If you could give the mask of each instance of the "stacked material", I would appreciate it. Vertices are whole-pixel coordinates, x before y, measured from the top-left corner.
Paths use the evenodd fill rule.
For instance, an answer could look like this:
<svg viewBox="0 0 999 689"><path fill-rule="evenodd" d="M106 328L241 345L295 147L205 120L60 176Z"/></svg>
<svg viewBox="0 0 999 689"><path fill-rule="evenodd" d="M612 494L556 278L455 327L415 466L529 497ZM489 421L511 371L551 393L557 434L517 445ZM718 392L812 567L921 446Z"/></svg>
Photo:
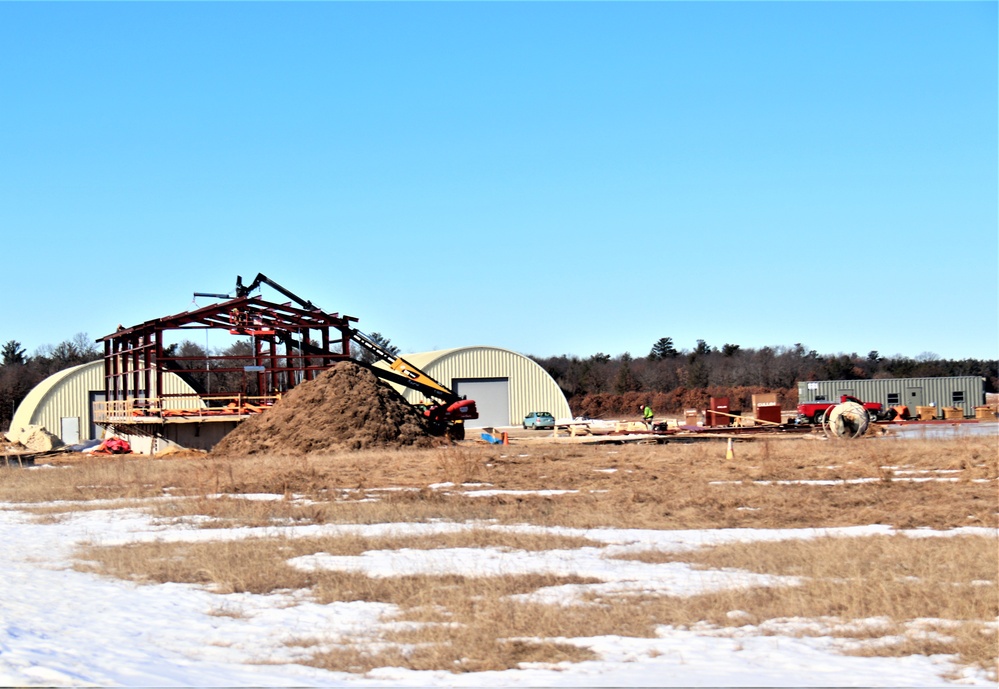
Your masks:
<svg viewBox="0 0 999 689"><path fill-rule="evenodd" d="M41 425L30 425L26 428L11 429L6 435L6 439L12 443L21 445L34 452L48 452L63 446L61 439L48 431Z"/></svg>

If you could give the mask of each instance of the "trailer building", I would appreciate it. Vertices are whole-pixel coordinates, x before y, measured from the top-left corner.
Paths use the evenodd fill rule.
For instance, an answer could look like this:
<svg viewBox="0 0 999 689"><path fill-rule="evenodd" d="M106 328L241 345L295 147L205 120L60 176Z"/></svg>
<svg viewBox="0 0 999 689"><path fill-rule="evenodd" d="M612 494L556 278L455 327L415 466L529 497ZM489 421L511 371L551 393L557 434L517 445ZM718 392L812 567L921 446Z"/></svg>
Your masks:
<svg viewBox="0 0 999 689"><path fill-rule="evenodd" d="M919 406L934 406L940 409L947 407L961 408L965 417L975 417L975 408L985 404L984 378L980 376L944 377L815 381L803 381L798 383L798 402L839 402L841 395L849 395L867 402L879 402L887 409L900 405L906 405L912 414Z"/></svg>

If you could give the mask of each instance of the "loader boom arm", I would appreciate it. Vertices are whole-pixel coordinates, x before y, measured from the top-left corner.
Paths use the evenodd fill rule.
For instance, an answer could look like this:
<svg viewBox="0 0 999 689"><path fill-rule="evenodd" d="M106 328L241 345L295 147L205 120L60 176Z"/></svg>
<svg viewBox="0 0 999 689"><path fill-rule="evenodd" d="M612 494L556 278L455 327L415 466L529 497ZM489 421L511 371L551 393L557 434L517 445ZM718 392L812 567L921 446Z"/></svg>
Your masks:
<svg viewBox="0 0 999 689"><path fill-rule="evenodd" d="M446 404L450 404L461 399L457 395L414 365L402 358L390 353L366 335L355 329L350 329L350 339L361 347L389 365L389 368L398 375L390 376L393 381L419 391L425 395L440 400ZM382 376L383 371L376 371L376 375Z"/></svg>
<svg viewBox="0 0 999 689"><path fill-rule="evenodd" d="M448 434L459 432L459 440L463 435L462 420L479 418L475 402L458 395L411 363L389 351L371 338L358 330L349 327L341 330L349 340L388 365L389 369L369 367L376 376L420 392L427 398L438 401L425 414L441 429L448 428ZM243 286L242 276L237 276L236 297L246 297L263 283L292 300L304 309L319 311L319 307L295 294L259 272L250 284ZM313 350L314 346L302 343L302 350Z"/></svg>

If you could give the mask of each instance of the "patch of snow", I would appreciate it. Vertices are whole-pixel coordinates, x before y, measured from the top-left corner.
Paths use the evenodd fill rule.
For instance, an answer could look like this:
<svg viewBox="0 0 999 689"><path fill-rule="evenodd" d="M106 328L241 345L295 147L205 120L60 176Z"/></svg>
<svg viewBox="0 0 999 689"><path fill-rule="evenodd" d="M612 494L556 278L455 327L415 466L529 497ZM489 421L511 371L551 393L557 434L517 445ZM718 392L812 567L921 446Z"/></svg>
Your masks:
<svg viewBox="0 0 999 689"><path fill-rule="evenodd" d="M504 549L373 552L349 559L318 555L294 560L298 566L337 566L384 576L420 571L474 574L542 571L593 577L601 583L550 588L530 595L568 604L587 589L612 593L650 591L681 594L747 584L792 585L795 580L730 571L694 570L681 563L647 564L608 556L650 549L681 552L715 544L839 535L903 534L924 537L970 533L995 535L995 529L897 531L880 525L834 529L730 529L687 531L549 528L527 525L425 523L201 529L189 525L163 524L139 508L73 511L54 523L39 523L18 504L1 504L0 537L6 548L0 571L5 593L0 599L0 686L315 686L320 687L453 686L903 686L994 685L978 670L961 668L952 682L942 676L955 670L951 657L856 657L839 654L839 640L826 636L794 637L815 621L789 620L766 636L749 627L720 631L703 625L690 629L659 627L655 639L608 636L555 639L594 650L600 659L578 663L530 664L514 670L455 674L380 667L363 676L321 670L303 664L311 652L341 643L375 644L395 608L387 604L364 602L315 604L302 592L221 595L196 586L178 584L140 585L72 569L74 549L81 543L110 544L149 541L209 541L279 535L290 537L336 533L419 535L478 528L584 536L604 546L541 552L516 552Z"/></svg>

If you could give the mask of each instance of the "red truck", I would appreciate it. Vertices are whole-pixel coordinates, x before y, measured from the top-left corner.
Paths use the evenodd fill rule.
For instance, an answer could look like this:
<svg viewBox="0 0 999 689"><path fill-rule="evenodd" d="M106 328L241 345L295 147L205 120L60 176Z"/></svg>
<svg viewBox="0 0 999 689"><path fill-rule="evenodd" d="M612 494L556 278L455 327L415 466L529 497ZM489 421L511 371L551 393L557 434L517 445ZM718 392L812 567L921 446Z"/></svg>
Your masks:
<svg viewBox="0 0 999 689"><path fill-rule="evenodd" d="M882 418L884 412L882 403L870 402L864 402L852 396L842 395L839 402L821 401L800 403L797 408L799 422L821 424L827 412L839 404L850 401L860 404L867 410L872 419L877 420Z"/></svg>

